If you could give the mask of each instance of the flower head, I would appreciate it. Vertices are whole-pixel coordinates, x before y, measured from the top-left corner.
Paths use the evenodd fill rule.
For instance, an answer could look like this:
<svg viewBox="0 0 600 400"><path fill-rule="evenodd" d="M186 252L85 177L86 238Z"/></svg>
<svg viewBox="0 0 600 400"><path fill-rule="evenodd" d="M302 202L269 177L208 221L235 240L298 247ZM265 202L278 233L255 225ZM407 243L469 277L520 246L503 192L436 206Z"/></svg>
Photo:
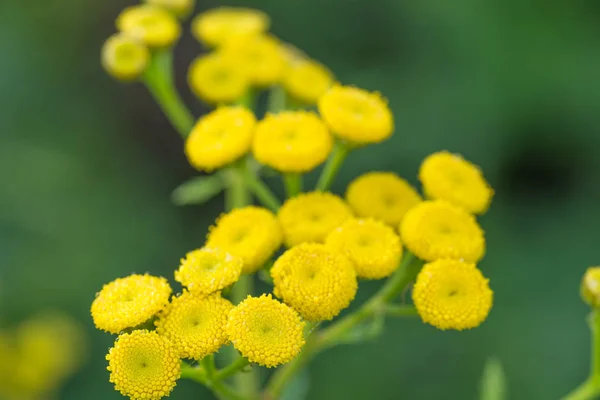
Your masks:
<svg viewBox="0 0 600 400"><path fill-rule="evenodd" d="M187 139L185 145L185 152L190 163L199 170L210 171L228 165L246 154L250 149L253 134L256 121L254 114L244 107L221 107L201 118L194 127Z"/></svg>
<svg viewBox="0 0 600 400"><path fill-rule="evenodd" d="M171 288L165 278L146 275L134 275L123 278L120 278L104 286L92 303L91 312L96 328L112 333L118 333L125 329L137 326L147 321L167 305L171 292Z"/></svg>
<svg viewBox="0 0 600 400"><path fill-rule="evenodd" d="M586 270L581 283L581 295L584 301L591 306L595 308L600 307L600 267L591 267Z"/></svg>
<svg viewBox="0 0 600 400"><path fill-rule="evenodd" d="M248 297L230 312L227 325L227 331L230 339L236 349L251 362L268 367L274 367L289 362L297 356L305 343L303 335L304 323L296 311L268 295L263 295L259 297Z"/></svg>
<svg viewBox="0 0 600 400"><path fill-rule="evenodd" d="M398 268L402 254L402 247L399 238L393 229L381 222L370 219L352 219L332 231L326 239L326 245L345 255L352 261L359 277L369 279L379 279L389 276Z"/></svg>
<svg viewBox="0 0 600 400"><path fill-rule="evenodd" d="M354 87L335 85L319 99L318 106L319 112L334 134L340 138L358 145L380 142L390 137L393 131L393 116L385 100L377 93L373 93Z"/></svg>
<svg viewBox="0 0 600 400"><path fill-rule="evenodd" d="M116 21L117 28L122 32L139 40L151 47L167 47L172 45L179 37L181 33L181 28L176 18L165 9L148 4L127 7L119 16Z"/></svg>
<svg viewBox="0 0 600 400"><path fill-rule="evenodd" d="M104 68L108 73L117 79L125 81L129 81L134 80L141 76L147 67L150 57L149 51L143 43L132 37L122 33L118 33L110 37L103 45L101 56L101 61Z"/></svg>
<svg viewBox="0 0 600 400"><path fill-rule="evenodd" d="M422 201L421 197L417 192L408 182L391 172L370 172L360 176L351 182L346 191L346 200L358 217L369 217L381 220L386 223L395 227L401 222L407 211Z"/></svg>
<svg viewBox="0 0 600 400"><path fill-rule="evenodd" d="M274 282L274 293L303 316L307 321L315 321L330 320L339 314L341 310L347 307L354 298L357 290L357 278L352 262L340 253L321 244L313 244L305 243L288 250L277 260L271 270L271 275Z"/></svg>
<svg viewBox="0 0 600 400"><path fill-rule="evenodd" d="M149 4L167 9L176 15L182 17L188 16L194 8L196 4L196 0L144 0Z"/></svg>
<svg viewBox="0 0 600 400"><path fill-rule="evenodd" d="M334 229L338 227L353 216L350 209L341 198L330 193L320 192L310 192L288 199L279 210L278 217L279 222L283 231L284 239L287 246L292 247L305 242L314 242L323 243L328 234Z"/></svg>
<svg viewBox="0 0 600 400"><path fill-rule="evenodd" d="M484 233L473 216L462 209L442 200L426 201L412 208L406 215L400 226L400 234L404 244L412 252L420 258L427 261L432 261L442 258L460 259L470 262L477 262L483 257L485 250L485 244Z"/></svg>
<svg viewBox="0 0 600 400"><path fill-rule="evenodd" d="M246 73L241 66L231 58L223 57L217 52L197 57L190 66L188 74L188 78L189 84L193 92L200 98L208 103L213 104L233 103L245 95L249 87L249 80Z"/></svg>
<svg viewBox="0 0 600 400"><path fill-rule="evenodd" d="M419 175L425 194L432 199L443 199L476 214L483 214L488 208L494 192L485 179L480 169L475 165L464 159L459 155L450 153L445 150L428 156L423 162L420 168Z"/></svg>
<svg viewBox="0 0 600 400"><path fill-rule="evenodd" d="M259 207L249 206L242 208L236 209L220 217L215 226L211 228L206 241L206 247L213 248L218 248L230 254L243 260L242 273L251 273L261 268L266 262L281 245L282 239L281 230L274 215L266 209Z"/></svg>
<svg viewBox="0 0 600 400"><path fill-rule="evenodd" d="M416 309L424 322L443 330L449 329L462 330L477 327L487 318L493 303L493 293L489 286L489 282L473 264L463 262L457 260L441 259L425 265L417 277L412 296Z"/></svg>
<svg viewBox="0 0 600 400"><path fill-rule="evenodd" d="M227 343L228 339L225 329L228 315L234 305L217 293L206 297L201 297L185 291L181 296L174 297L169 305L160 315L159 319L155 323L159 334L169 339L174 345L179 357L198 360L219 350L221 346Z"/></svg>
<svg viewBox="0 0 600 400"><path fill-rule="evenodd" d="M198 15L192 22L192 32L197 39L208 46L219 46L229 41L238 38L260 34L268 30L270 23L269 17L264 13L258 10L246 8L222 7L212 9Z"/></svg>
<svg viewBox="0 0 600 400"><path fill-rule="evenodd" d="M319 98L326 93L333 84L334 80L331 72L321 64L313 60L309 60L305 59L291 64L285 72L283 76L282 84L285 90L294 98L305 104L316 104Z"/></svg>
<svg viewBox="0 0 600 400"><path fill-rule="evenodd" d="M191 292L200 295L207 295L223 289L237 281L241 273L243 262L241 258L235 257L220 249L206 248L202 248L187 253L186 257L181 260L181 264L179 268L175 273L175 280L179 282Z"/></svg>
<svg viewBox="0 0 600 400"><path fill-rule="evenodd" d="M109 362L108 369L110 373L110 382L115 385L115 389L125 396L129 396L133 400L158 400L169 395L181 374L181 362L174 347L170 341L154 332L143 330L136 330L129 334L120 335L106 357Z"/></svg>
<svg viewBox="0 0 600 400"><path fill-rule="evenodd" d="M278 114L268 114L257 126L253 142L253 154L258 161L281 172L294 173L303 173L311 170L326 160L332 148L333 140L326 126L315 113L303 111L285 111Z"/></svg>

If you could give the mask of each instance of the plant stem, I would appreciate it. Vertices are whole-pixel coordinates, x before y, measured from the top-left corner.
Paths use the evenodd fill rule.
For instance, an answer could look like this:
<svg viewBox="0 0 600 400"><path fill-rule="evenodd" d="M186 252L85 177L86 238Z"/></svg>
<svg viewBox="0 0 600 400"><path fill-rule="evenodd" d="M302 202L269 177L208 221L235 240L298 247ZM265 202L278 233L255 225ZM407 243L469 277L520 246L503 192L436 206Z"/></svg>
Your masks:
<svg viewBox="0 0 600 400"><path fill-rule="evenodd" d="M226 379L234 375L239 371L249 365L249 361L245 358L239 356L236 360L226 367L220 370L213 376L216 381L221 381Z"/></svg>
<svg viewBox="0 0 600 400"><path fill-rule="evenodd" d="M200 367L193 367L185 363L182 363L181 378L185 379L189 379L204 385L208 384L207 383L207 378L206 373L204 369Z"/></svg>
<svg viewBox="0 0 600 400"><path fill-rule="evenodd" d="M418 316L417 310L414 306L404 305L390 305L386 305L384 310L386 315L399 317L414 316Z"/></svg>
<svg viewBox="0 0 600 400"><path fill-rule="evenodd" d="M591 359L590 374L587 380L574 390L563 398L562 400L590 400L595 399L600 396L600 310L593 310L588 317L588 323L591 334Z"/></svg>
<svg viewBox="0 0 600 400"><path fill-rule="evenodd" d="M182 138L186 138L192 130L195 119L181 98L174 84L173 72L172 49L157 50L152 56L150 63L144 74L142 79L146 86L153 96L174 128L178 131Z"/></svg>
<svg viewBox="0 0 600 400"><path fill-rule="evenodd" d="M248 189L252 192L263 205L275 213L276 213L281 205L279 200L265 183L258 177L254 171L250 171L245 163L240 170L243 175L243 181Z"/></svg>
<svg viewBox="0 0 600 400"><path fill-rule="evenodd" d="M212 381L216 372L216 369L214 359L214 355L212 354L205 357L201 360L201 364L202 366L206 372L207 380Z"/></svg>
<svg viewBox="0 0 600 400"><path fill-rule="evenodd" d="M324 167L317 183L316 190L321 191L325 191L329 189L335 178L342 164L349 153L351 149L346 144L338 140Z"/></svg>
<svg viewBox="0 0 600 400"><path fill-rule="evenodd" d="M287 173L283 175L284 182L286 189L287 198L295 197L302 192L303 182L303 176L298 173Z"/></svg>
<svg viewBox="0 0 600 400"><path fill-rule="evenodd" d="M286 108L286 92L281 86L277 85L271 88L269 94L267 107L267 111L271 113L278 113L284 111Z"/></svg>

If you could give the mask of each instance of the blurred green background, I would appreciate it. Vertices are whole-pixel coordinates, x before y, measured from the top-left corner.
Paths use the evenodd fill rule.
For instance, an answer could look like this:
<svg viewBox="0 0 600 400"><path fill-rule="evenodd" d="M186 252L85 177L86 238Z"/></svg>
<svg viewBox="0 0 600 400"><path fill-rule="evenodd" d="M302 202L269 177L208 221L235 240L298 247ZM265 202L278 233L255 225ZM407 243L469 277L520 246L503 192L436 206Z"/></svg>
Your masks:
<svg viewBox="0 0 600 400"><path fill-rule="evenodd" d="M273 17L273 32L329 66L341 81L385 93L395 114L397 130L390 142L352 153L333 189L341 193L352 178L369 169L396 171L414 183L422 157L441 148L460 153L482 167L497 193L491 210L480 220L488 237L488 253L481 266L496 292L495 306L488 321L479 329L462 333L443 333L413 320L390 320L382 339L362 345L338 347L320 356L312 366L309 399L475 399L484 361L493 354L503 362L509 385L509 399L558 399L586 377L588 365L588 332L584 320L587 310L577 294L580 277L587 266L600 263L597 228L600 221L600 3L592 0L480 2L473 0L411 2L394 0L251 0L226 3L261 8ZM99 66L100 45L114 31L113 20L130 1L89 2L64 0L35 4L13 1L0 2L0 325L10 326L42 308L61 308L85 323L92 346L86 367L60 392L59 399L121 399L109 383L104 356L113 339L93 329L88 311L95 292L112 279L135 272L162 274L170 278L182 254L201 245L207 228L222 208L222 196L201 207L177 208L169 202L172 189L195 174L185 160L180 139L141 85L122 85L111 80ZM187 65L202 50L188 33L175 50L179 85L188 103L198 116L205 110L184 85ZM211 398L207 391L198 396L194 383L182 382L172 395L172 399ZM365 298L378 285L364 284L359 297ZM202 9L225 3L206 1L198 6Z"/></svg>

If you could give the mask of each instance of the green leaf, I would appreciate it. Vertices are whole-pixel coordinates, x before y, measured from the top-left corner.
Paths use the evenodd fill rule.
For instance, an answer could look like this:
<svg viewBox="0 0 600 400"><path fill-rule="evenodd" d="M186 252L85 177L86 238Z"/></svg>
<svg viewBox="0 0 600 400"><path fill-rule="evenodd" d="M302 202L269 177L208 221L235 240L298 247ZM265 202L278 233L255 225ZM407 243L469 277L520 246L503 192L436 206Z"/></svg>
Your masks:
<svg viewBox="0 0 600 400"><path fill-rule="evenodd" d="M310 385L310 376L308 368L302 368L299 372L289 383L285 388L279 400L304 400L308 398L307 396L309 391Z"/></svg>
<svg viewBox="0 0 600 400"><path fill-rule="evenodd" d="M507 399L507 395L506 380L501 362L496 357L491 357L486 361L481 382L481 393L480 400L503 400Z"/></svg>
<svg viewBox="0 0 600 400"><path fill-rule="evenodd" d="M376 313L369 319L346 332L336 343L353 344L373 340L377 338L382 334L384 327L385 317L383 313Z"/></svg>
<svg viewBox="0 0 600 400"><path fill-rule="evenodd" d="M193 178L177 187L173 192L171 196L173 203L180 206L194 204L203 204L205 203L220 193L225 187L225 183L221 175L217 174L198 177Z"/></svg>

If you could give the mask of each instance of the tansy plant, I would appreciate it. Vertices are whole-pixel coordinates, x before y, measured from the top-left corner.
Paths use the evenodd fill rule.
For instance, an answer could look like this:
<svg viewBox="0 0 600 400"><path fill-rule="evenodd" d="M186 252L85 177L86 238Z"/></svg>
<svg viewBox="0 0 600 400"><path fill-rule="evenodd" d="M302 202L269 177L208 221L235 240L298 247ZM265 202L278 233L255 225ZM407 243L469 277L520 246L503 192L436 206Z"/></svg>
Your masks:
<svg viewBox="0 0 600 400"><path fill-rule="evenodd" d="M258 10L222 7L205 12L192 19L192 33L209 51L195 59L187 71L191 91L215 110L196 120L179 97L173 83L172 50L181 32L179 19L194 7L189 0L150 0L145 4L125 9L117 19L118 33L106 41L101 55L105 70L117 79L139 81L145 84L185 142L184 151L192 167L209 174L194 179L174 191L177 203L200 203L225 190L226 210L209 230L205 243L183 255L173 277L183 288L175 295L167 279L139 273L110 282L98 292L90 310L97 329L118 335L107 356L110 380L118 391L132 399L159 399L170 394L179 379L191 379L211 389L221 399L280 399L288 386L315 356L333 346L370 339L380 332L386 317L420 317L422 321L444 331L476 328L487 318L494 296L477 264L485 254L485 236L475 217L488 209L493 193L478 167L458 155L443 151L425 158L419 172L423 195L393 172L368 172L352 181L343 198L328 191L348 153L388 139L394 131L394 120L385 98L376 93L338 83L326 68L267 32L270 18ZM337 318L352 302L362 280L385 280L379 291L355 310ZM283 204L260 178L267 170L281 175L287 192ZM305 190L302 176L324 163L316 188ZM268 93L268 110L265 116L256 115L255 98L262 92ZM255 293L253 283L258 276L272 285L272 293ZM412 305L401 301L401 294L412 286ZM268 374L259 367L278 368ZM225 357L213 357L222 349Z"/></svg>

